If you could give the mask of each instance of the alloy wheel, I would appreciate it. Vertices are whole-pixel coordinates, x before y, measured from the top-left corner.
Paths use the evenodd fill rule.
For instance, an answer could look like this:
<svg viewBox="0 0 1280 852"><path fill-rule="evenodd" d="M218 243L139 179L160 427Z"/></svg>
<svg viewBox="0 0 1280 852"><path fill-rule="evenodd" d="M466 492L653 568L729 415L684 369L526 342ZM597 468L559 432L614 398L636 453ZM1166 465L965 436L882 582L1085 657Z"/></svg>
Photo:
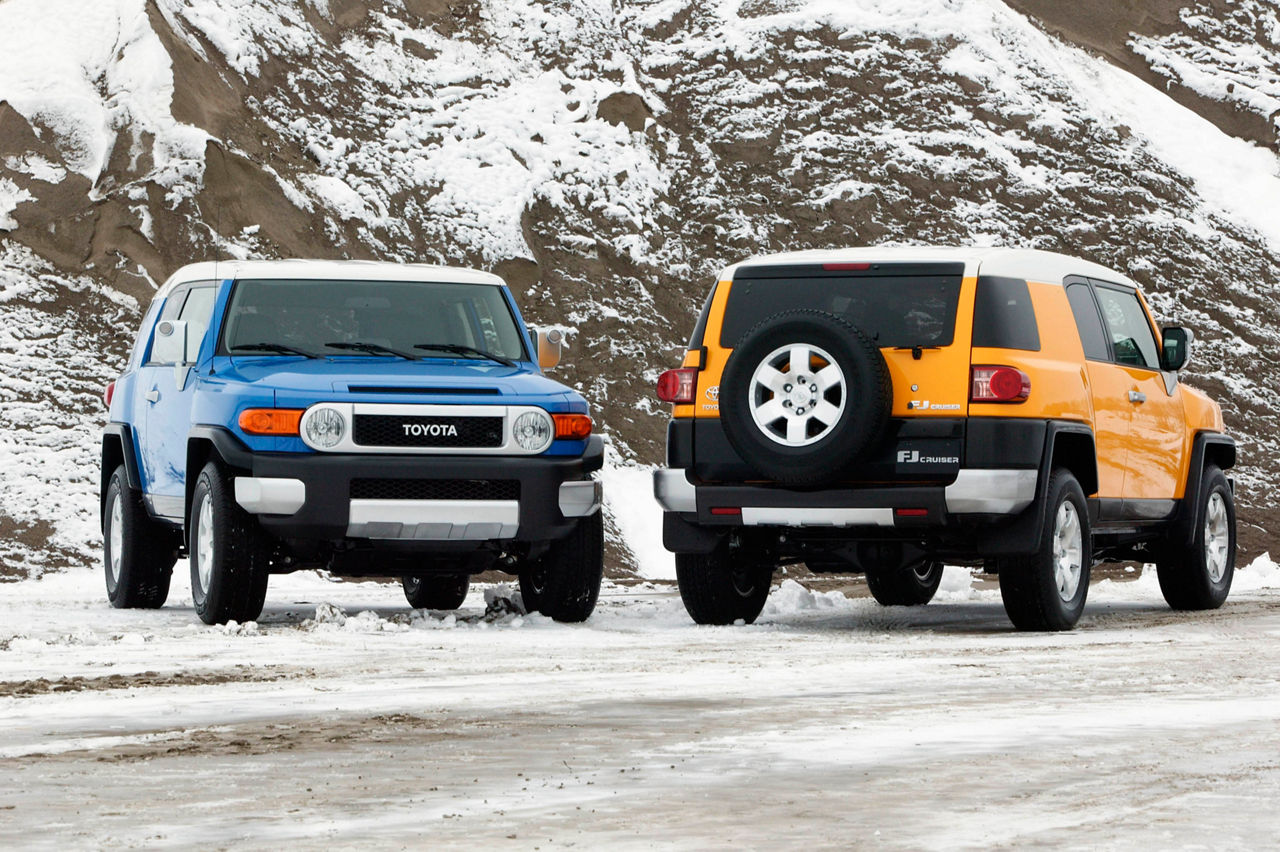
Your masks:
<svg viewBox="0 0 1280 852"><path fill-rule="evenodd" d="M118 492L112 499L109 515L108 562L108 570L113 588L119 581L123 544L123 518L122 497Z"/></svg>
<svg viewBox="0 0 1280 852"><path fill-rule="evenodd" d="M1222 580L1227 564L1230 539L1228 516L1225 502L1221 494L1215 491L1210 497L1206 510L1204 533L1204 561L1211 581L1217 583Z"/></svg>
<svg viewBox="0 0 1280 852"><path fill-rule="evenodd" d="M749 405L752 419L763 434L776 443L789 447L802 447L818 442L831 433L844 411L847 403L846 379L842 370L828 352L812 344L794 343L776 349L764 358L753 372L749 386Z"/></svg>
<svg viewBox="0 0 1280 852"><path fill-rule="evenodd" d="M197 573L202 594L207 594L210 587L215 550L213 516L211 504L211 500L206 495L201 504L197 522L196 541Z"/></svg>
<svg viewBox="0 0 1280 852"><path fill-rule="evenodd" d="M1060 506L1056 514L1053 545L1054 577L1059 596L1065 602L1071 602L1078 592L1083 568L1083 533L1078 513L1074 503L1065 500Z"/></svg>

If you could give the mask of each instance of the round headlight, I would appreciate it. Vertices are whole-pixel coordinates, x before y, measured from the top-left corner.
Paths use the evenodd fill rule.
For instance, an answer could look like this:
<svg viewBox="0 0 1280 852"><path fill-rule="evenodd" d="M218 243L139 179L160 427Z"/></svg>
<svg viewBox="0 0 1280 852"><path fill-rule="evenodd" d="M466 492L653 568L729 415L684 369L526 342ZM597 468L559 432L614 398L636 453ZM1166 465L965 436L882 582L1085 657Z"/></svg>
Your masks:
<svg viewBox="0 0 1280 852"><path fill-rule="evenodd" d="M316 447L324 449L332 448L342 441L345 434L346 425L344 416L337 410L330 408L318 408L313 410L307 418L304 427L304 433L309 443Z"/></svg>
<svg viewBox="0 0 1280 852"><path fill-rule="evenodd" d="M530 452L540 452L550 445L554 435L552 420L545 412L535 411L529 411L519 415L513 425L513 436L517 444L524 450Z"/></svg>

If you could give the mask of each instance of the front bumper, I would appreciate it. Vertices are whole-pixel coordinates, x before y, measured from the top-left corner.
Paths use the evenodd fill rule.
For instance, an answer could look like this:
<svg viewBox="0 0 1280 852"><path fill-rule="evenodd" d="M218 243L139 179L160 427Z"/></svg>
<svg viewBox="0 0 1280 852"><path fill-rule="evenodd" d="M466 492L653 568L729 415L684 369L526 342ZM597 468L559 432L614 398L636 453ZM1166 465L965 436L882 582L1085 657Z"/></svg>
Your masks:
<svg viewBox="0 0 1280 852"><path fill-rule="evenodd" d="M416 542L546 541L567 535L579 518L599 511L602 495L600 482L590 479L584 458L536 458L254 453L248 461L249 474L235 477L235 499L245 510L256 515L263 528L284 539L327 541L365 539ZM504 499L487 499L482 492L464 498L424 499L394 496L357 496L352 490L352 480L379 481L388 492L412 494L421 483L471 485L500 482L507 495Z"/></svg>
<svg viewBox="0 0 1280 852"><path fill-rule="evenodd" d="M659 469L654 474L654 496L665 511L679 514L701 525L734 526L867 527L924 526L945 524L950 517L967 515L1012 516L1027 508L1035 498L1039 472L1033 469L960 469L953 483L946 485L912 485L897 487L841 488L810 491L766 486L694 484L683 469Z"/></svg>

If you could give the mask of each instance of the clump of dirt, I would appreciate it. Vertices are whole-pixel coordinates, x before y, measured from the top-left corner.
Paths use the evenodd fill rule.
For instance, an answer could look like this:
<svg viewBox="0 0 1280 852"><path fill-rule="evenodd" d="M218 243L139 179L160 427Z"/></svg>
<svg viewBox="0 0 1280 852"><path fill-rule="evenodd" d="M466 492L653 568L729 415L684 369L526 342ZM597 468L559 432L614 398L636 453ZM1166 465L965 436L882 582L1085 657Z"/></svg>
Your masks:
<svg viewBox="0 0 1280 852"><path fill-rule="evenodd" d="M0 682L0 697L28 697L53 693L68 692L103 691L140 688L158 688L217 685L234 683L271 682L286 678L314 676L314 671L273 667L256 668L238 667L230 670L209 672L160 673L149 671L133 674L115 674L98 677L75 676L53 679L42 678L22 681Z"/></svg>
<svg viewBox="0 0 1280 852"><path fill-rule="evenodd" d="M59 544L54 541L55 527L44 519L18 520L0 512L0 583L15 582L28 579L45 570L57 570L84 563L81 555Z"/></svg>
<svg viewBox="0 0 1280 852"><path fill-rule="evenodd" d="M601 100L597 107L598 116L613 125L625 125L631 132L639 132L644 130L648 120L653 118L653 114L640 95L628 92L616 92Z"/></svg>

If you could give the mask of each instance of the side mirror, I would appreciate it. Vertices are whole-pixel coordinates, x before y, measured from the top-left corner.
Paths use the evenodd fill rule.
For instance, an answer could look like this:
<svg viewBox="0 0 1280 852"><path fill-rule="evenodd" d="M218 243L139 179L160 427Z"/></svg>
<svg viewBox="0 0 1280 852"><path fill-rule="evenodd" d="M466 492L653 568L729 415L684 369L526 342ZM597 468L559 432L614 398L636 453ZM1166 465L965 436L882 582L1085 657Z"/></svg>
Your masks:
<svg viewBox="0 0 1280 852"><path fill-rule="evenodd" d="M552 369L560 363L562 355L562 349L564 338L563 333L558 330L543 331L539 330L536 334L535 350L539 367L545 369Z"/></svg>
<svg viewBox="0 0 1280 852"><path fill-rule="evenodd" d="M186 363L187 337L188 331L186 322L179 320L165 320L157 323L151 358L152 363L180 365Z"/></svg>
<svg viewBox="0 0 1280 852"><path fill-rule="evenodd" d="M1162 333L1162 343L1160 357L1160 365L1163 370L1174 372L1178 371L1187 363L1190 352L1190 346L1194 339L1191 331L1181 327L1170 327L1164 329Z"/></svg>

